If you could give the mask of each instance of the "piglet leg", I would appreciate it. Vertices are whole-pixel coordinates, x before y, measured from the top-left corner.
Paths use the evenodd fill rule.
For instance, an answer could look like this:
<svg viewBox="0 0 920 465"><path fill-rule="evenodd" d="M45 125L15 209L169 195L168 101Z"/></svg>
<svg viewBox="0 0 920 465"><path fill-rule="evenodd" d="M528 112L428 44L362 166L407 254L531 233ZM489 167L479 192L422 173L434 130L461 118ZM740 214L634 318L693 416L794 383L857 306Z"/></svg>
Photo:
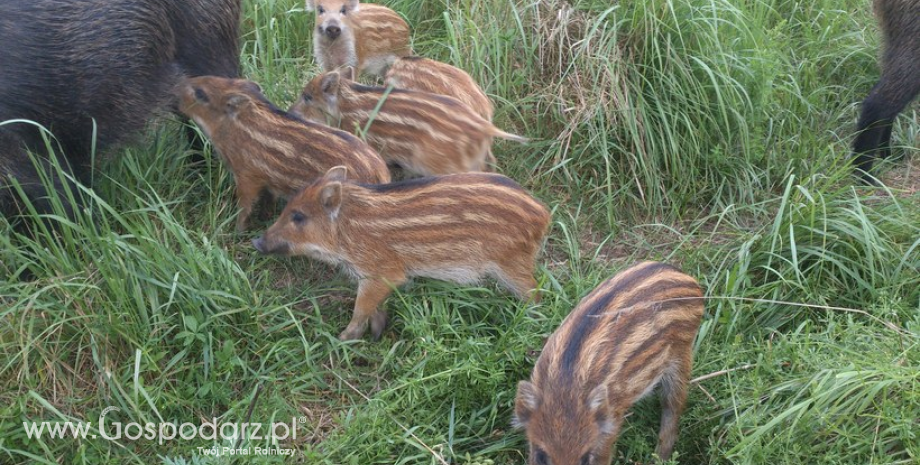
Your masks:
<svg viewBox="0 0 920 465"><path fill-rule="evenodd" d="M391 293L392 289L402 284L405 280L404 276L395 276L388 278L367 278L362 280L359 285L353 316L347 328L340 334L339 339L344 340L352 340L360 338L365 332L369 319L371 321L375 339L379 338L384 328L386 321L386 313L377 309Z"/></svg>

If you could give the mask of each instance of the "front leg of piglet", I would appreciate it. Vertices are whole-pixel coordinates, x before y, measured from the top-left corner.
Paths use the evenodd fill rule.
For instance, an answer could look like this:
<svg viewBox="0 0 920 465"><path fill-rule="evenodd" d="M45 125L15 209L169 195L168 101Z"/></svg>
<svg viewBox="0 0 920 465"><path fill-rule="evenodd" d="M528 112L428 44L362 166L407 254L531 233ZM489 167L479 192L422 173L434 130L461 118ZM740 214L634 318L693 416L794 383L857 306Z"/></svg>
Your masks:
<svg viewBox="0 0 920 465"><path fill-rule="evenodd" d="M237 194L240 211L237 218L236 227L237 232L242 233L246 231L248 226L248 221L255 205L259 199L261 190L261 186L242 178L237 180Z"/></svg>
<svg viewBox="0 0 920 465"><path fill-rule="evenodd" d="M388 279L384 278L367 278L362 280L359 285L353 316L349 324L339 337L340 340L350 340L359 339L365 332L368 322L370 320L373 336L375 340L379 338L386 324L386 313L378 308L391 293L392 289L402 284L405 280L405 276L393 276Z"/></svg>

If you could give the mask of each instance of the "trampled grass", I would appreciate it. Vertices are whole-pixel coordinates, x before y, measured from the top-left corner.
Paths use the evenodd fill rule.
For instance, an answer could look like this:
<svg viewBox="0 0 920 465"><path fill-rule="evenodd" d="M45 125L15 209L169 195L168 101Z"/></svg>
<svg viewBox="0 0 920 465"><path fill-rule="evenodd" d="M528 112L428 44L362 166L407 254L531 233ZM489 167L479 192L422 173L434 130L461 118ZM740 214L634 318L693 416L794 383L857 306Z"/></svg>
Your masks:
<svg viewBox="0 0 920 465"><path fill-rule="evenodd" d="M552 207L555 222L538 271L544 299L539 306L522 304L489 282L473 289L424 279L402 289L386 302L392 322L380 342L339 343L335 337L349 319L356 286L332 268L305 259L258 256L248 243L253 234L236 235L232 177L206 144L202 161L177 121L162 119L138 143L102 156L94 190L79 190L91 207L51 232L22 237L0 218L0 315L0 463L248 464L253 457L205 457L198 448L237 445L220 439L182 441L29 438L23 422L96 421L109 406L108 422L255 422L296 421L297 438L280 444L297 449L296 459L258 457L258 463L361 464L523 464L525 441L509 424L517 380L527 378L544 341L576 303L596 285L635 260L669 260L700 279L710 299L696 347L695 382L681 426L678 463L868 464L915 463L920 459L920 206L917 150L920 125L914 104L899 119L893 137L905 159L881 164L886 189L856 187L845 168L859 103L877 78L877 31L866 1L737 0L612 2L593 0L416 2L393 0L384 3L403 13L413 28L416 52L463 67L496 101L496 125L534 140L526 146L497 141L495 152L502 170ZM315 70L311 57L312 17L298 0L244 1L244 74L260 83L269 98L286 108ZM637 404L617 445L618 463L652 463L657 430L658 402L652 398Z"/></svg>

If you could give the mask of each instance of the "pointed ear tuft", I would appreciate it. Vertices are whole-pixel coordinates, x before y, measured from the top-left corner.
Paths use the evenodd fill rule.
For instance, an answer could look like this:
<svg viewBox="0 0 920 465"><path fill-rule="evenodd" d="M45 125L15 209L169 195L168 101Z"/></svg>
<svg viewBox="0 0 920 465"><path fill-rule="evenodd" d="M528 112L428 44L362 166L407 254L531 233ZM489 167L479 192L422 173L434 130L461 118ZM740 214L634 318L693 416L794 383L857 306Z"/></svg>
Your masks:
<svg viewBox="0 0 920 465"><path fill-rule="evenodd" d="M330 168L324 176L325 181L337 181L341 182L347 180L347 167L341 165Z"/></svg>
<svg viewBox="0 0 920 465"><path fill-rule="evenodd" d="M306 11L314 11L315 9L315 1L313 0L306 0L305 3L305 7Z"/></svg>
<svg viewBox="0 0 920 465"><path fill-rule="evenodd" d="M521 381L518 385L517 395L515 401L515 409L514 416L512 420L512 425L517 428L522 428L526 427L535 411L538 409L541 403L541 396L538 390L534 384L528 381Z"/></svg>
<svg viewBox="0 0 920 465"><path fill-rule="evenodd" d="M333 181L325 184L322 188L320 194L320 201L323 208L329 217L334 220L338 214L342 203L342 184L338 181Z"/></svg>
<svg viewBox="0 0 920 465"><path fill-rule="evenodd" d="M341 77L340 73L337 71L332 71L323 76L320 83L321 92L328 95L335 95L338 93Z"/></svg>

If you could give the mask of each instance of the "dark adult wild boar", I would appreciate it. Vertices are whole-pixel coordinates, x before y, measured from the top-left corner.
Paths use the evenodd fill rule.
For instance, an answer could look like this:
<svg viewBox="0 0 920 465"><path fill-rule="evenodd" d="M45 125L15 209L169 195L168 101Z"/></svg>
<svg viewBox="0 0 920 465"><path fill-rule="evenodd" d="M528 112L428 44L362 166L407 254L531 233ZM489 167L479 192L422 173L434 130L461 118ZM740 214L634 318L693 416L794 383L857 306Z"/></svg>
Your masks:
<svg viewBox="0 0 920 465"><path fill-rule="evenodd" d="M289 202L279 218L263 236L254 240L253 245L259 252L309 256L342 267L360 281L352 321L339 337L345 340L361 338L369 321L374 338L380 337L386 323L386 313L378 307L394 289L413 277L427 277L465 284L476 282L487 275L495 278L522 299L538 299L534 277L535 259L548 228L550 215L546 208L512 180L498 174L472 173L423 178L382 185L363 185L347 182L345 167L337 167L306 188Z"/></svg>
<svg viewBox="0 0 920 465"><path fill-rule="evenodd" d="M863 102L854 145L855 167L864 180L871 182L870 171L875 160L889 157L893 123L898 114L920 93L920 0L874 0L874 7L884 39L884 49L881 59L882 70L880 79Z"/></svg>
<svg viewBox="0 0 920 465"><path fill-rule="evenodd" d="M390 182L390 175L385 163L373 149L359 139L343 131L297 118L277 108L264 97L258 85L246 80L205 76L190 79L180 87L180 111L194 121L213 143L234 174L241 211L237 220L237 231L246 230L248 219L257 200L265 191L276 198L287 199L332 167L343 165L348 167L357 181L372 183Z"/></svg>
<svg viewBox="0 0 920 465"><path fill-rule="evenodd" d="M632 405L656 387L660 388L662 411L657 453L663 461L670 457L677 434L679 417L683 411L692 362L692 346L704 312L703 295L695 279L666 264L645 261L629 268L603 283L582 300L548 340L536 364L530 381L520 381L515 406L515 424L524 428L530 446L529 461L530 465L610 465L613 446L623 424L624 416Z"/></svg>
<svg viewBox="0 0 920 465"><path fill-rule="evenodd" d="M95 122L95 147L98 152L111 148L140 130L157 111L173 105L172 89L183 75L211 75L237 77L239 70L238 28L240 12L240 0L0 0L0 121L23 119L35 121L53 132L64 158L81 182L88 182ZM0 214L10 215L19 209L10 190L10 178L14 176L41 210L47 210L46 193L26 152L31 149L43 160L47 154L40 132L33 125L17 123L0 126ZM43 161L39 170L47 170L47 162Z"/></svg>

